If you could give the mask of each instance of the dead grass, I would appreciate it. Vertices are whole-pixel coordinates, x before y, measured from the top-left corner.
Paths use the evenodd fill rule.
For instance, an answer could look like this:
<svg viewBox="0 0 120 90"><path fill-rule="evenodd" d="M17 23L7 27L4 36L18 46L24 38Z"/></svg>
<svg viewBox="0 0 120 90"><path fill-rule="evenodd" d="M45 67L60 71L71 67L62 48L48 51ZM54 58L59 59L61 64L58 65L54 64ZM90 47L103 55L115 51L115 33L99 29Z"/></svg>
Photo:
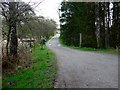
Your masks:
<svg viewBox="0 0 120 90"><path fill-rule="evenodd" d="M30 65L32 64L31 55L30 48L27 47L26 49L26 46L19 46L18 49L18 54L15 60L11 59L14 57L10 57L10 61L7 60L6 54L6 50L4 47L2 50L2 73L3 77L9 75L14 74L18 72L18 69L23 68L31 68Z"/></svg>

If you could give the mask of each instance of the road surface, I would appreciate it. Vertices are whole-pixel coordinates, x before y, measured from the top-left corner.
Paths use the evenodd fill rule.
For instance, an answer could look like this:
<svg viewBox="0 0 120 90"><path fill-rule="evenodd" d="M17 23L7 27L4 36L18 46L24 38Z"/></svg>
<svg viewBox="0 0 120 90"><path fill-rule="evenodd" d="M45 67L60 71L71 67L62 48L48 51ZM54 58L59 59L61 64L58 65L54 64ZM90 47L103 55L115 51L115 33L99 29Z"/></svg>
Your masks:
<svg viewBox="0 0 120 90"><path fill-rule="evenodd" d="M47 42L47 46L55 52L57 57L58 70L58 74L56 79L55 86L53 87L58 88L118 88L118 57L117 55L107 54L98 53L92 52L80 51L68 48L61 45L60 44L58 40L59 35L55 35L51 40Z"/></svg>

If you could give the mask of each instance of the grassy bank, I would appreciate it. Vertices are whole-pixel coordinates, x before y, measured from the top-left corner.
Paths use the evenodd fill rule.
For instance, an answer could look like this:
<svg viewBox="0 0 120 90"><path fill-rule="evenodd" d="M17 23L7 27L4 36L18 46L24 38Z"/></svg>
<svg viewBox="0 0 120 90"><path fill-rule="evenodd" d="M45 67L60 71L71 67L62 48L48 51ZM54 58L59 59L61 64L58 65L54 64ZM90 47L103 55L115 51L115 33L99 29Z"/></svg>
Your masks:
<svg viewBox="0 0 120 90"><path fill-rule="evenodd" d="M33 63L30 66L30 68L23 68L19 69L19 72L15 74L7 76L3 78L3 88L52 88L53 86L56 73L56 66L55 57L54 53L50 51L50 50L45 47L45 49L44 50L40 50L40 46L35 46L34 48L33 46L32 53L32 59Z"/></svg>
<svg viewBox="0 0 120 90"><path fill-rule="evenodd" d="M98 49L85 47L79 48L81 47L72 47L72 48L84 51L96 52L101 53L105 53L114 54L118 54L118 50L114 49Z"/></svg>
<svg viewBox="0 0 120 90"><path fill-rule="evenodd" d="M59 39L60 43L64 46L68 46L67 47L79 50L84 51L96 52L101 53L105 53L114 54L118 54L119 53L120 55L120 51L119 51L115 49L110 49L112 48L108 49L98 49L86 47L81 47L69 46L65 45L65 43L61 40L63 39Z"/></svg>

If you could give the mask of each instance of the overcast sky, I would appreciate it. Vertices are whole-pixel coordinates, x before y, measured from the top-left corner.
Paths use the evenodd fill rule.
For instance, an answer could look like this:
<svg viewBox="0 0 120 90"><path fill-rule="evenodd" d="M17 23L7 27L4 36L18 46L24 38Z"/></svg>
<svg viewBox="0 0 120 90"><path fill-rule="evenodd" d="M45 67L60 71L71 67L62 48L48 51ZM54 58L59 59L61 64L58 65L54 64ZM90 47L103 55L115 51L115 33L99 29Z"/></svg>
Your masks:
<svg viewBox="0 0 120 90"><path fill-rule="evenodd" d="M41 15L45 17L54 19L57 23L58 25L59 23L59 15L57 11L58 11L58 6L59 8L60 4L63 0L44 0L43 1L41 4L38 5L35 9L35 11L37 15ZM43 0L36 0L31 0L32 3L33 2L38 2L39 4L39 2ZM30 0L27 0L24 2L29 2ZM37 5L37 4L36 3L36 5Z"/></svg>

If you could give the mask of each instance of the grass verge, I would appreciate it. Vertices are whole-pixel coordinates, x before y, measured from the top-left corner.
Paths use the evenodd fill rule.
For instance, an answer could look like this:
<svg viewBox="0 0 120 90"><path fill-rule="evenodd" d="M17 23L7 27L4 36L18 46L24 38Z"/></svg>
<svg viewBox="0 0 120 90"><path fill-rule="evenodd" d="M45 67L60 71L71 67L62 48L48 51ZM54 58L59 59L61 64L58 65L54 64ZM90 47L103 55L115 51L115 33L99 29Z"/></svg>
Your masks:
<svg viewBox="0 0 120 90"><path fill-rule="evenodd" d="M69 46L65 45L65 43L61 40L63 39L59 39L59 42L64 46L68 46L66 47L72 48L77 50L86 51L94 52L103 53L116 54L116 55L120 54L120 51L116 49L110 49L112 48L108 49L99 49L86 47L81 47Z"/></svg>
<svg viewBox="0 0 120 90"><path fill-rule="evenodd" d="M33 61L30 67L31 68L22 68L18 70L18 73L4 77L3 78L3 88L53 88L54 81L56 74L56 67L55 54L46 47L42 50L41 51L40 46L35 46L34 48L33 46L32 53L32 59Z"/></svg>
<svg viewBox="0 0 120 90"><path fill-rule="evenodd" d="M118 54L118 50L114 49L98 49L85 47L79 48L81 47L73 47L71 48L77 49L83 51L87 51L94 52L103 53L116 54L117 55Z"/></svg>

